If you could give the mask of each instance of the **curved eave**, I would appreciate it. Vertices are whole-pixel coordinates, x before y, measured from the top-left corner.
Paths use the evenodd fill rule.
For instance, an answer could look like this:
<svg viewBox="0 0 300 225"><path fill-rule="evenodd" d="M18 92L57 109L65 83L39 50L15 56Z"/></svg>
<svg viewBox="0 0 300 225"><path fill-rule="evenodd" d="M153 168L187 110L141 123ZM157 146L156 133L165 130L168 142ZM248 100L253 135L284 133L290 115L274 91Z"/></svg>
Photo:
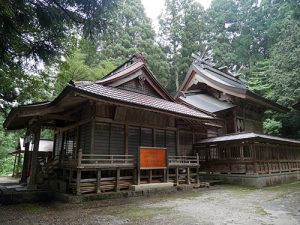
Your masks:
<svg viewBox="0 0 300 225"><path fill-rule="evenodd" d="M272 109L276 111L284 113L289 111L289 109L276 103L261 96L260 96L253 92L249 90L247 90L246 94L246 98L252 101L260 104L261 105L265 106L267 108Z"/></svg>
<svg viewBox="0 0 300 225"><path fill-rule="evenodd" d="M44 103L41 104L41 103L26 105L21 105L15 108L11 109L11 110L8 115L3 124L3 127L8 130L14 130L26 128L26 126L19 126L13 127L11 126L11 122L14 120L17 115L22 113L22 112L30 110L35 111L48 109L52 107L55 107L57 103L69 93L69 89L70 85L69 85L64 88L64 89L53 101Z"/></svg>

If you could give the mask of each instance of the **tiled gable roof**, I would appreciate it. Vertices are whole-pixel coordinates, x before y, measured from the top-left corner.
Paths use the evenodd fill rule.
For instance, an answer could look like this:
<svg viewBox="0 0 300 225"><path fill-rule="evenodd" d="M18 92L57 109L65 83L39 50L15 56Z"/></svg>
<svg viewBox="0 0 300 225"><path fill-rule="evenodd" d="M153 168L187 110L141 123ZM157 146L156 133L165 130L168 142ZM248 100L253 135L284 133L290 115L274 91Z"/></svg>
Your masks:
<svg viewBox="0 0 300 225"><path fill-rule="evenodd" d="M183 105L170 101L138 93L125 90L102 85L100 84L91 84L91 85L75 87L78 89L88 93L96 95L95 97L104 98L114 101L127 103L141 106L161 111L179 114L190 117L205 119L213 119L213 117L207 114L197 111L199 110L194 110Z"/></svg>

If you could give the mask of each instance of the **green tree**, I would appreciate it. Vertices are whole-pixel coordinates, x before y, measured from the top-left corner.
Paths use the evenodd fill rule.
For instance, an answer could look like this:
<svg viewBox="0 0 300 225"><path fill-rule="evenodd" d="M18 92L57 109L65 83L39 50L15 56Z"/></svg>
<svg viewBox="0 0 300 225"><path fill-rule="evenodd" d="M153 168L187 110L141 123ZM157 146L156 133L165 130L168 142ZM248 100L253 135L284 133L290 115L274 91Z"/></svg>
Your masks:
<svg viewBox="0 0 300 225"><path fill-rule="evenodd" d="M115 7L117 0L105 0L101 1L87 0L83 1L79 0L61 0L45 1L39 0L33 1L14 0L10 1L0 1L0 101L2 109L10 105L16 101L21 102L36 93L32 92L28 93L29 89L34 90L37 88L33 85L37 79L31 77L39 73L39 68L46 64L51 63L55 60L59 59L60 55L64 53L68 46L68 38L71 32L75 30L85 37L89 37L95 32L103 34L108 25L108 22L113 15L113 8Z"/></svg>
<svg viewBox="0 0 300 225"><path fill-rule="evenodd" d="M163 47L168 57L168 61L171 67L170 72L171 76L169 82L169 90L175 91L179 89L179 85L183 80L185 74L191 62L191 54L195 52L203 52L205 48L204 33L205 33L203 20L204 10L202 6L197 2L193 0L167 0L165 3L165 7L159 19L160 28L159 35L160 43Z"/></svg>
<svg viewBox="0 0 300 225"><path fill-rule="evenodd" d="M111 71L126 60L136 52L145 52L148 62L150 68L164 86L167 84L169 73L169 66L166 59L166 55L155 41L155 33L151 26L151 21L145 14L143 6L140 1L132 0L121 0L115 10L119 12L115 16L113 21L107 28L107 33L96 36L91 42L85 39L80 40L72 40L71 52L66 59L60 63L59 70L57 77L57 93L64 87L69 80L96 80L100 78Z"/></svg>
<svg viewBox="0 0 300 225"><path fill-rule="evenodd" d="M149 66L153 73L160 81L163 85L167 84L169 77L169 66L165 54L160 46L155 42L155 33L152 27L150 19L146 16L144 8L140 0L122 0L116 10L119 12L116 16L113 24L108 28L109 32L106 34L99 37L96 41L96 45L99 50L98 55L98 59L101 60L111 61L115 64L118 65L126 60L136 52L145 52Z"/></svg>

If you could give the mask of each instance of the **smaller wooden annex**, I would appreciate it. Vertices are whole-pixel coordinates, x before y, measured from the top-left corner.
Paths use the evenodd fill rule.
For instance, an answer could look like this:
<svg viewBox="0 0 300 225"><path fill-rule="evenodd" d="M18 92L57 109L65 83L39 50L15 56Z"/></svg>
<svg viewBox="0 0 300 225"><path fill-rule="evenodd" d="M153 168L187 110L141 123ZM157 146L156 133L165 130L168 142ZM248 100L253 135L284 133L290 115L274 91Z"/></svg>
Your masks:
<svg viewBox="0 0 300 225"><path fill-rule="evenodd" d="M53 101L49 102L20 106L11 110L3 126L8 130L27 129L26 136L32 136L34 145L31 160L28 161L29 143L25 142L24 168L28 168L30 162L30 174L23 172L21 181L26 181L29 175L28 188L33 188L49 186L53 189L68 193L98 193L111 190L117 191L127 189L133 184L166 182L183 183L199 182L199 158L193 152L193 144L207 137L208 129L216 133L218 128L213 114L199 111L177 103L160 84L148 67L143 54L136 54L123 64L101 79L95 82L83 81L75 82L71 81L65 88ZM53 158L45 165L40 165L37 159L41 129L52 129L55 133L54 141Z"/></svg>
<svg viewBox="0 0 300 225"><path fill-rule="evenodd" d="M219 175L219 179L228 179L226 181L255 186L265 186L291 179L300 179L300 141L263 134L263 119L265 110L274 110L283 113L288 111L288 109L260 96L249 90L245 82L236 75L229 72L227 67L216 68L215 66L194 54L194 60L175 98L177 102L200 111L215 114L216 123L221 127L217 134L213 133L208 133L208 138L201 140L194 146L194 151L200 156L200 171L210 174ZM297 104L293 107L299 107Z"/></svg>

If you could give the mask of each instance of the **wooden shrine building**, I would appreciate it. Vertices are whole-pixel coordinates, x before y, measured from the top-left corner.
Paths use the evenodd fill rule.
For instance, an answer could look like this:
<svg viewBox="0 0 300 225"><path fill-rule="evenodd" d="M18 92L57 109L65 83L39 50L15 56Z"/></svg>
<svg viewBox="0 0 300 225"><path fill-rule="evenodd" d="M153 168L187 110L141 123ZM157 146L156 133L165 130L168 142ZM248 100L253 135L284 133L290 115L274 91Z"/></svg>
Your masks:
<svg viewBox="0 0 300 225"><path fill-rule="evenodd" d="M76 82L71 81L59 95L51 102L20 106L12 110L5 121L4 126L7 130L27 129L26 136L33 135L34 146L29 174L23 172L22 177L23 182L29 177L28 188L35 188L49 185L53 189L63 192L80 194L85 193L98 193L109 190L127 189L133 184L160 182L189 183L198 181L199 158L193 152L193 144L205 138L208 129L216 130L219 126L214 123L214 114L202 112L177 103L161 85L149 69L142 54L136 54L123 64L101 79L95 82L84 81ZM38 163L37 154L41 129L51 129L55 131L53 156L52 161L43 166ZM25 143L24 169L28 167L27 163L29 143Z"/></svg>
<svg viewBox="0 0 300 225"><path fill-rule="evenodd" d="M172 182L176 185L183 183L199 183L199 175L224 175L221 179L244 184L263 186L292 178L300 178L300 141L286 139L262 134L262 129L264 110L270 109L285 113L287 109L250 91L242 80L228 72L226 68L216 68L205 61L197 57L191 66L183 83L174 99L160 84L148 67L143 54L135 54L131 58L101 79L94 82L86 81L71 81L53 101L22 106L12 109L4 123L4 127L9 130L26 129L26 140L33 136L33 150L30 154L30 141L25 141L24 160L21 181L25 183L29 180L27 187L32 190L41 187L67 193L81 194L126 190L134 185ZM50 129L54 131L54 145L51 159L41 165L38 155L40 135L42 129Z"/></svg>
<svg viewBox="0 0 300 225"><path fill-rule="evenodd" d="M229 72L226 67L216 68L211 64L195 55L195 59L190 68L176 96L177 102L192 108L197 109L202 112L213 113L216 117L217 123L221 127L216 134L212 130L208 130L207 139L203 139L194 145L194 152L199 154L200 160L200 171L210 174L225 174L221 179L228 179L228 181L256 186L263 186L289 179L300 178L300 141L266 135L263 134L263 119L265 110L269 109L281 112L287 112L287 109L250 91L244 82L237 76ZM270 173L270 177L265 175Z"/></svg>

